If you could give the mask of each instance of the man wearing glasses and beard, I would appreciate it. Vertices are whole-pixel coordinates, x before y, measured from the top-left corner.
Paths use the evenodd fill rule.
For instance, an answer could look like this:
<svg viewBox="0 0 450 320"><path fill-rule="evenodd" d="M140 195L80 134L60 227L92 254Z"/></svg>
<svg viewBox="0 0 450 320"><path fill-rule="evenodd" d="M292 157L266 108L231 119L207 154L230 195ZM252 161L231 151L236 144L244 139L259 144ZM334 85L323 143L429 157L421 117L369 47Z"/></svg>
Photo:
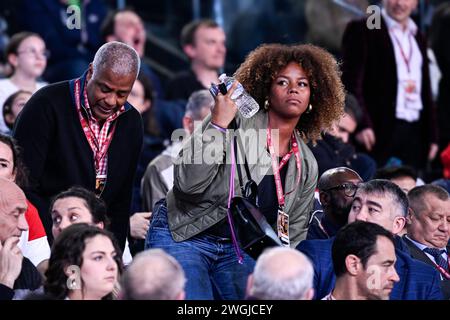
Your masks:
<svg viewBox="0 0 450 320"><path fill-rule="evenodd" d="M340 167L326 170L320 178L318 184L320 201L323 210L318 210L314 212L311 218L310 223L308 228L307 239L327 239L333 237L347 222L352 202L358 186L362 181L361 177L354 170L344 167Z"/></svg>

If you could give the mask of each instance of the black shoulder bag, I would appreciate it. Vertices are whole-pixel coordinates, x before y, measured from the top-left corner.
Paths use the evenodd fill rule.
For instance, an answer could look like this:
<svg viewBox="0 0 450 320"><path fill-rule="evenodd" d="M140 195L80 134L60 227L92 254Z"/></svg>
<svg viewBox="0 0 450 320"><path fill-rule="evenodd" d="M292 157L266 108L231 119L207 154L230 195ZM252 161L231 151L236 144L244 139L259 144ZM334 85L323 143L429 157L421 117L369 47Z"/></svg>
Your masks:
<svg viewBox="0 0 450 320"><path fill-rule="evenodd" d="M266 247L281 246L281 242L275 232L269 224L264 216L260 211L257 205L257 184L251 178L250 172L246 158L245 152L242 150L244 158L244 166L248 180L244 187L243 182L241 168L238 162L237 151L237 145L239 140L235 134L233 145L238 176L241 189L243 196L235 196L231 199L230 210L233 220L236 236L241 248L250 256L256 260ZM243 148L239 142L239 149Z"/></svg>

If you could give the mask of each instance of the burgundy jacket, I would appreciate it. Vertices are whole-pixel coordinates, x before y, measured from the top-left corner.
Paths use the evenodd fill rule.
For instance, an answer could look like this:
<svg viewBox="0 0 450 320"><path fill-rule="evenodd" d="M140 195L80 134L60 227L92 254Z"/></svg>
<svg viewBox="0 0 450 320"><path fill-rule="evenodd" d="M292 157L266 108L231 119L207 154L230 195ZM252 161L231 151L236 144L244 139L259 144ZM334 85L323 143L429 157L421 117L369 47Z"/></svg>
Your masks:
<svg viewBox="0 0 450 320"><path fill-rule="evenodd" d="M370 127L374 130L376 137L376 144L374 150L374 155L377 159L386 157L386 151L395 123L397 88L397 72L394 48L385 23L382 17L380 29L369 29L366 25L366 19L353 21L348 24L344 33L342 46L343 60L343 81L348 91L356 96L363 112L363 118L359 126L358 130ZM422 150L428 150L430 143L437 142L437 134L435 108L432 99L426 50L426 42L422 34L418 31L415 38L422 54L423 59L422 72L422 90L421 94L423 105L419 121L426 145Z"/></svg>

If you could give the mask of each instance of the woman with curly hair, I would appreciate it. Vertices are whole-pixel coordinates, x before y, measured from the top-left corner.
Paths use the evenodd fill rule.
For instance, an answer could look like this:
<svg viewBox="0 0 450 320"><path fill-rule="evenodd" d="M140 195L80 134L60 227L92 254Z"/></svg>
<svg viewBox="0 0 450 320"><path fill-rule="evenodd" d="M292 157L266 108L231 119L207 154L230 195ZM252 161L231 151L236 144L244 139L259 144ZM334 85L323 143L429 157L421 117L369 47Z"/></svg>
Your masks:
<svg viewBox="0 0 450 320"><path fill-rule="evenodd" d="M83 223L78 223L70 226L63 230L54 242L44 285L44 289L45 293L57 299L80 300L91 300L112 299L114 290L120 275L123 269L120 249L111 233L100 228Z"/></svg>
<svg viewBox="0 0 450 320"><path fill-rule="evenodd" d="M187 277L186 294L187 299L244 299L247 277L253 270L255 261L243 252L237 260L226 213L229 206L231 166L233 137L237 132L230 127L237 126L246 143L243 149L248 161L252 179L257 183L259 208L285 245L295 247L305 238L313 202L318 173L316 160L305 143L319 138L322 130L327 130L342 115L345 97L338 66L332 55L320 48L310 45L288 45L270 44L261 46L251 52L234 76L261 107L256 115L248 119L241 116L231 97L236 87L236 82L226 94L218 94L212 113L185 143L174 169L174 186L167 196L167 203L159 202L154 210L146 246L162 248L176 257L184 269ZM239 180L235 174L234 185L239 186ZM240 191L238 186L235 191L238 196ZM206 159L210 154L215 157Z"/></svg>

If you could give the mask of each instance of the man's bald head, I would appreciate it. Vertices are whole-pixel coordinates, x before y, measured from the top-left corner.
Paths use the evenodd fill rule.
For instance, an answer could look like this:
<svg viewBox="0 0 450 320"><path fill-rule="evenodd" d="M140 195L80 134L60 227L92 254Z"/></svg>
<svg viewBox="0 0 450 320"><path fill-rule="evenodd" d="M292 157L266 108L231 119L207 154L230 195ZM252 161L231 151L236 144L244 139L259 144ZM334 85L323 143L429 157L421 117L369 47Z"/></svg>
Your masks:
<svg viewBox="0 0 450 320"><path fill-rule="evenodd" d="M339 167L333 168L328 170L323 173L319 179L318 184L318 188L320 191L328 189L340 184L344 183L350 180L356 180L362 183L362 179L357 172L349 168L345 167Z"/></svg>
<svg viewBox="0 0 450 320"><path fill-rule="evenodd" d="M151 249L140 253L134 257L133 261L124 274L122 278L123 284L122 298L128 300L176 300L184 298L184 286L186 281L184 272L177 260L160 249Z"/></svg>
<svg viewBox="0 0 450 320"><path fill-rule="evenodd" d="M24 217L24 214L27 208L27 204L25 195L21 189L13 182L2 178L0 178L0 242L4 242L8 238L12 236L16 236L20 237L22 231L28 230L28 226Z"/></svg>
<svg viewBox="0 0 450 320"><path fill-rule="evenodd" d="M318 183L320 201L324 212L334 224L342 226L346 224L348 219L348 215L350 211L352 201L358 185L363 182L358 173L353 170L346 167L339 167L325 171L321 176Z"/></svg>
<svg viewBox="0 0 450 320"><path fill-rule="evenodd" d="M264 300L276 300L287 299L291 300L308 299L312 298L312 284L314 271L311 263L305 255L295 249L284 247L269 248L258 258L249 286L248 293L251 297Z"/></svg>

